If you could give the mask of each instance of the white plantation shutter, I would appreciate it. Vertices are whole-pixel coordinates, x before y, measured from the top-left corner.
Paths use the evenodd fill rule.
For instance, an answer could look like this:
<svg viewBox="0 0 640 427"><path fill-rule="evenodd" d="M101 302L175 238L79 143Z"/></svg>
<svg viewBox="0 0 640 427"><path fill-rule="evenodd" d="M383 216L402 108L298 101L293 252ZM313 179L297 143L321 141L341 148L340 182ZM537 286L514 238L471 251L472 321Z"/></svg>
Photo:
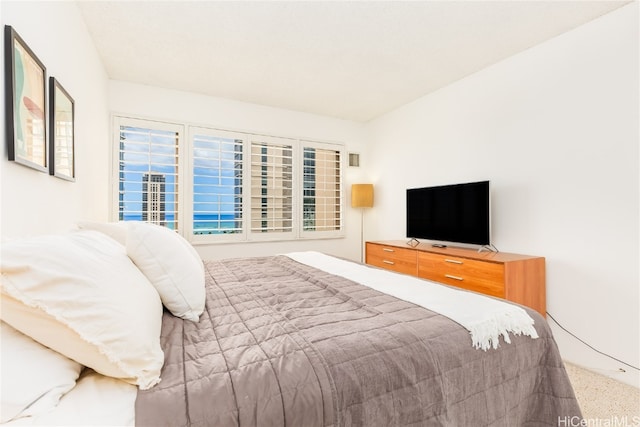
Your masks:
<svg viewBox="0 0 640 427"><path fill-rule="evenodd" d="M180 212L178 188L180 180L178 163L181 126L120 118L117 122L118 140L118 221L136 220L154 223L177 231Z"/></svg>
<svg viewBox="0 0 640 427"><path fill-rule="evenodd" d="M345 153L343 145L253 134L196 126L115 116L114 140L114 220L137 220L159 224L177 231L193 243L212 243L226 241L252 241L330 238L343 236L343 168Z"/></svg>
<svg viewBox="0 0 640 427"><path fill-rule="evenodd" d="M293 144L285 142L278 142L273 138L260 138L251 142L251 206L250 229L251 233L293 233Z"/></svg>
<svg viewBox="0 0 640 427"><path fill-rule="evenodd" d="M192 230L194 235L219 234L242 234L244 225L243 218L243 138L235 136L223 136L222 132L212 132L205 129L197 129L192 136L193 184L193 217Z"/></svg>
<svg viewBox="0 0 640 427"><path fill-rule="evenodd" d="M341 177L342 171L342 151L336 147L305 142L303 140L302 145L303 171L303 192L302 209L303 219L302 226L303 232L333 232L342 230L342 181Z"/></svg>

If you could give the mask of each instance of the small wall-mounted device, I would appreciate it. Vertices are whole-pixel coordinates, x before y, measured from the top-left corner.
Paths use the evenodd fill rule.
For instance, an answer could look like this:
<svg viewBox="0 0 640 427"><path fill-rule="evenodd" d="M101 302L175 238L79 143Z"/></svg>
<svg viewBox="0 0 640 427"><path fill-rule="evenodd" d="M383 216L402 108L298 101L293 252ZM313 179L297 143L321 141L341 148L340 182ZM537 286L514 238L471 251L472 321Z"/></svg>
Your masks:
<svg viewBox="0 0 640 427"><path fill-rule="evenodd" d="M352 152L348 153L348 165L351 167L359 167L360 165L360 154L358 153L350 153Z"/></svg>

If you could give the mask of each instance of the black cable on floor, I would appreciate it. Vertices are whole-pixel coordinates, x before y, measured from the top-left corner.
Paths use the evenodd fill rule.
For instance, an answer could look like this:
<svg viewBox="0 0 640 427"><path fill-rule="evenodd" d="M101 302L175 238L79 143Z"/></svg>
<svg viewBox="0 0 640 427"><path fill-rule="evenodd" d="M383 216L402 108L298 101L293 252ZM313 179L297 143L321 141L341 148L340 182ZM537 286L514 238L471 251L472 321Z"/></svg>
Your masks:
<svg viewBox="0 0 640 427"><path fill-rule="evenodd" d="M560 328L596 352L608 357L614 360L634 369L640 371L640 368L637 367L623 361L615 357L601 351L595 348L568 330L564 327L548 312L546 312L547 316L553 320Z"/></svg>

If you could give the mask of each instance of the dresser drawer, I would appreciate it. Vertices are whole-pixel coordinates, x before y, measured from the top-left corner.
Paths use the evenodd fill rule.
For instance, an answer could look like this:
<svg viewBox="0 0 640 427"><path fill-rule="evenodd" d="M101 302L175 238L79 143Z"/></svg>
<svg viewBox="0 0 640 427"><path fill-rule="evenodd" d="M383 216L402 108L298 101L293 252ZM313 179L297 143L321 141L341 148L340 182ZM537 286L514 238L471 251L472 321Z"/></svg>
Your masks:
<svg viewBox="0 0 640 427"><path fill-rule="evenodd" d="M425 252L418 253L418 276L427 279L498 297L505 298L504 273L504 264L469 259Z"/></svg>
<svg viewBox="0 0 640 427"><path fill-rule="evenodd" d="M366 263L375 266L402 273L416 275L417 273L417 254L415 250L368 243L366 245Z"/></svg>

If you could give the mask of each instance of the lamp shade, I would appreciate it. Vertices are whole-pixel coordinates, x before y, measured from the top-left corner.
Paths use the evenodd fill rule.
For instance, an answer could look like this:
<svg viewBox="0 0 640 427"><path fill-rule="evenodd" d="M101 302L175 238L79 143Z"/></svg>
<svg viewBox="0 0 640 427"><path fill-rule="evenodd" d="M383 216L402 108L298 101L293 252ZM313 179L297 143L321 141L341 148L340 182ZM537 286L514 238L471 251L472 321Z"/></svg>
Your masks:
<svg viewBox="0 0 640 427"><path fill-rule="evenodd" d="M355 208L368 208L373 207L373 184L353 184L351 188L351 206Z"/></svg>

